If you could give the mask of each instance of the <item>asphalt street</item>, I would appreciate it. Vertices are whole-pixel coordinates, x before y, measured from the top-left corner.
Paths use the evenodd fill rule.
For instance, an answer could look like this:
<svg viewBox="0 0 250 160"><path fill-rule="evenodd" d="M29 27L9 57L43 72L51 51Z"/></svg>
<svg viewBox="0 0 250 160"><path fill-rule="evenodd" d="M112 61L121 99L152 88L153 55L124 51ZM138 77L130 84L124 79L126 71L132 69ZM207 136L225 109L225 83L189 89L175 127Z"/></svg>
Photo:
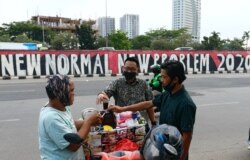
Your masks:
<svg viewBox="0 0 250 160"><path fill-rule="evenodd" d="M229 74L189 75L184 84L186 88L189 92L197 105L196 121L193 138L190 151L190 160L250 160L250 150L247 150L246 143L250 121L250 107L249 103L250 87L250 74L244 74ZM34 160L39 159L38 140L37 125L40 108L48 101L44 89L46 79L27 79L23 80L14 79L10 80L0 80L0 144L0 160L11 160L15 159L24 160ZM96 77L84 78L74 78L76 89L76 95L75 102L72 107L73 116L78 119L81 115L81 110L89 107L100 108L101 106L96 105L95 101L97 93L104 89L110 82L119 77ZM152 76L144 76L143 79L150 79Z"/></svg>

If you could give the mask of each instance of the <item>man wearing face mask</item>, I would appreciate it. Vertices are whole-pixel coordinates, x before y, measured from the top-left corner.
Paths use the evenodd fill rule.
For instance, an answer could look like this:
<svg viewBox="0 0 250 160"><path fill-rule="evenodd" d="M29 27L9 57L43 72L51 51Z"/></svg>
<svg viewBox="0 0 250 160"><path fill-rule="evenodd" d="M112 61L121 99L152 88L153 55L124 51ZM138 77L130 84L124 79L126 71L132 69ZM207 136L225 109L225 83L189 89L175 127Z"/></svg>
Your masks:
<svg viewBox="0 0 250 160"><path fill-rule="evenodd" d="M155 97L155 99L151 101L147 101L127 106L119 107L121 106L110 106L109 109L115 112L134 111L142 110L152 108L155 106L160 110L159 124L166 124L174 126L181 132L183 140L183 152L181 156L180 160L187 160L188 158L189 147L190 147L195 120L196 110L196 106L188 93L184 87L183 82L186 78L183 65L178 61L172 61L174 60L166 62L161 65L161 81L165 91L161 94Z"/></svg>
<svg viewBox="0 0 250 160"><path fill-rule="evenodd" d="M97 103L100 103L106 100L109 100L109 98L113 97L115 101L115 105L124 106L130 105L141 102L151 100L153 99L152 93L149 89L147 84L145 80L140 79L136 77L139 71L139 64L138 60L134 57L130 57L125 60L125 61L124 65L122 69L124 77L111 82L107 88L102 92L98 94L97 99ZM148 108L146 112L141 110L141 115L146 119L147 123L149 118L150 120L152 125L156 125L155 117L153 108Z"/></svg>

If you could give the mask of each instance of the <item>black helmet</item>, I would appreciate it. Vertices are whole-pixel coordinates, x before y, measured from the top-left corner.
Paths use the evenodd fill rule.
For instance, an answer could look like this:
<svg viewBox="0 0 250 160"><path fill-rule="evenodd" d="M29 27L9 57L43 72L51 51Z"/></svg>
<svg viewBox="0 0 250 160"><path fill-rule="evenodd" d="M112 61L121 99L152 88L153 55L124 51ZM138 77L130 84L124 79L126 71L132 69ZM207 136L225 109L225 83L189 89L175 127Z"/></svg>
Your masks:
<svg viewBox="0 0 250 160"><path fill-rule="evenodd" d="M182 151L182 137L180 133L176 127L164 124L154 128L149 132L145 138L144 143L142 147L141 153L142 153L145 160L177 160L180 158Z"/></svg>
<svg viewBox="0 0 250 160"><path fill-rule="evenodd" d="M150 70L155 74L159 74L161 69L160 65L159 64L155 64L150 66Z"/></svg>

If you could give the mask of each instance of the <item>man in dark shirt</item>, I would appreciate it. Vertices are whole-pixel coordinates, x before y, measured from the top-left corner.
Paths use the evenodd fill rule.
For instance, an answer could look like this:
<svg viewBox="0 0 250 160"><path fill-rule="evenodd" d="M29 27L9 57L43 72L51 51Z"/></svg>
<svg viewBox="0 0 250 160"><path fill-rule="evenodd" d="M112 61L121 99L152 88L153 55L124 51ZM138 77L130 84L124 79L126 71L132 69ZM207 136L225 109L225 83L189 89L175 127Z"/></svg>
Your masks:
<svg viewBox="0 0 250 160"><path fill-rule="evenodd" d="M183 140L183 152L181 156L180 160L188 160L188 154L193 132L193 129L195 121L196 110L196 106L188 93L184 87L183 82L186 78L183 65L177 61L167 61L161 65L161 81L165 91L161 95L156 96L154 100L148 101L143 102L132 105L120 107L118 106L110 106L108 110L113 110L114 112L133 111L142 110L146 109L151 108L156 105L160 111L160 115L159 124L166 124L174 126L181 132Z"/></svg>

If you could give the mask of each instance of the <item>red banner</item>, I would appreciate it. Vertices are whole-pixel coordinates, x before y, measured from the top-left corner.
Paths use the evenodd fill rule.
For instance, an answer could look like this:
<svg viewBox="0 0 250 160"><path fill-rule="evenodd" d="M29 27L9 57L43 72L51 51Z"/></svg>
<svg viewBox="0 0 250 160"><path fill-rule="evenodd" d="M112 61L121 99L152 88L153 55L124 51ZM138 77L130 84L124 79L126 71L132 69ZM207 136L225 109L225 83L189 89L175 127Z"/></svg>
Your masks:
<svg viewBox="0 0 250 160"><path fill-rule="evenodd" d="M74 51L0 51L0 61L1 65L0 76L8 75L13 76L36 76L58 74L76 75L97 74L121 74L121 68L124 64L125 58L133 56L137 57L140 64L140 69L141 73L150 73L149 67L154 64L160 64L167 60L171 60L174 59L180 61L184 66L187 73L199 73L219 71L219 72L228 71L233 71L237 72L250 71L250 51L131 51L121 50L117 51L79 50Z"/></svg>

